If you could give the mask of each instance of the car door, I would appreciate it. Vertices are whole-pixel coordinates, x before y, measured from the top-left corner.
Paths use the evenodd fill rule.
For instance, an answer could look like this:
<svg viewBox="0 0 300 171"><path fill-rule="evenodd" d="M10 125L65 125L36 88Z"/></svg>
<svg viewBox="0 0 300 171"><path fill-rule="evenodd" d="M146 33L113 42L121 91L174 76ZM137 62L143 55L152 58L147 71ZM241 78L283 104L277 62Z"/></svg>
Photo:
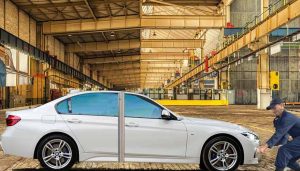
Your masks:
<svg viewBox="0 0 300 171"><path fill-rule="evenodd" d="M57 105L57 109L71 130L82 146L85 152L90 153L99 153L99 156L111 157L114 156L117 160L118 152L118 120L119 108L118 93L100 92L102 93L88 93L74 96L62 102Z"/></svg>
<svg viewBox="0 0 300 171"><path fill-rule="evenodd" d="M133 94L125 93L125 161L133 161L132 158L152 158L185 157L187 137L187 133L185 125L181 121L177 120L166 120L161 118L162 107L150 100L145 97Z"/></svg>

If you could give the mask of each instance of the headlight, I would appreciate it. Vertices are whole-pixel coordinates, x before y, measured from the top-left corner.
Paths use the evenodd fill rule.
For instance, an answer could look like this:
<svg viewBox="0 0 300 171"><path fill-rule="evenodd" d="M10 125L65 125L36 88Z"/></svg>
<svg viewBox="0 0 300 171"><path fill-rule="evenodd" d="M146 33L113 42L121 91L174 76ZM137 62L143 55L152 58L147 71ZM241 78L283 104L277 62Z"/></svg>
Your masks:
<svg viewBox="0 0 300 171"><path fill-rule="evenodd" d="M251 132L245 132L241 134L253 141L258 141L259 139L259 137L255 134Z"/></svg>

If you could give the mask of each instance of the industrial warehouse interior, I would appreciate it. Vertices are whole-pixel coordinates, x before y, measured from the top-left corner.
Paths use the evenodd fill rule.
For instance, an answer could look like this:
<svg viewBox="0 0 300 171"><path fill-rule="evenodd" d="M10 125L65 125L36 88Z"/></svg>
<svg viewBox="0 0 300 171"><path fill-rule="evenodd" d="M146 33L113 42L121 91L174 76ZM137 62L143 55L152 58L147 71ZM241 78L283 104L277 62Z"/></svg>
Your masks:
<svg viewBox="0 0 300 171"><path fill-rule="evenodd" d="M51 114L45 109L45 117L41 111L39 121L54 125L50 117L55 115L54 123L59 123L61 114L72 115L71 107L76 108L74 94L89 92L112 92L119 95L118 109L114 130L116 130L115 142L106 137L110 132L102 126L107 132L99 141L116 144L113 158L87 157L83 159L80 155L71 170L200 170L229 170L262 171L279 170L278 158L281 145L269 149L264 153L259 150L272 136L277 131L276 122L282 118L276 115L274 105L282 105L288 113L300 118L300 0L0 0L0 135L3 146L0 150L0 170L39 170L45 167L39 158L38 148L43 139L42 132L30 158L25 155L18 155L17 148L8 148L4 138L10 137L7 132L14 128L35 129L32 117L20 115L15 123L16 118L11 119L15 111L32 110L39 111L46 105L68 96L66 113L57 103ZM228 122L253 131L253 135L259 137L259 143L250 149L232 135L228 147L243 157L232 159L223 158L217 167L210 150L206 164L205 148L217 135L207 138L203 143L189 136L204 136L196 130L205 131L185 123L186 118L209 119L193 123L199 126L210 124L211 128L226 126ZM167 138L161 138L149 133L163 149L170 149L161 154L154 154L159 149L151 150L156 159L145 159L146 154L141 154L133 160L125 159L132 154L122 140L132 134L127 130L140 128L142 132L151 129L171 130L170 134L179 137L180 128L167 123L174 119L185 124L185 138L171 139L176 145L182 142L185 149L180 157L172 147ZM124 92L135 94L146 102L159 107L162 123L151 125L153 118L134 126L128 125L126 112L129 98ZM76 103L86 104L86 108L95 107L101 102L107 113L111 112L110 105L114 100L109 96L110 102L94 101L91 97ZM144 107L149 104L136 103L136 108L132 108L137 118L143 117ZM135 137L127 138L136 142L135 148L147 148L138 133L133 133ZM64 170L63 166L52 167L45 162L46 166L54 170ZM88 121L82 120L76 124L94 123L92 118ZM292 137L291 143L297 139L287 131L285 135ZM191 149L199 152L199 159L194 156ZM192 148L197 143L204 148ZM285 170L295 170L287 164ZM24 132L27 138L34 134ZM76 137L80 139L75 133L73 142L77 143ZM90 153L83 147L83 154ZM65 160L52 158L60 163ZM218 152L217 159L224 154ZM218 123L210 120L226 121ZM251 161L246 153L251 153ZM60 127L55 126L57 133ZM96 143L98 139L90 139ZM78 147L76 153L81 153ZM228 162L233 164L224 166ZM271 110L265 109L271 106ZM86 139L85 143L91 142Z"/></svg>

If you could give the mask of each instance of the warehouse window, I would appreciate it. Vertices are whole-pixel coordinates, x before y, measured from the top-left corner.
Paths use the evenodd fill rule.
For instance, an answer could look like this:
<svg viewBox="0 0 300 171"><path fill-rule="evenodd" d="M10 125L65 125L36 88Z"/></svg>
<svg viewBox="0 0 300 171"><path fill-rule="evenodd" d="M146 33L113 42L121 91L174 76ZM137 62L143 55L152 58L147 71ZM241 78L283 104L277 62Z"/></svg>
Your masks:
<svg viewBox="0 0 300 171"><path fill-rule="evenodd" d="M118 116L119 111L118 100L118 93L87 93L89 94L84 94L72 97L71 100L71 106L72 114L85 115L89 115L110 116Z"/></svg>
<svg viewBox="0 0 300 171"><path fill-rule="evenodd" d="M19 71L26 73L28 73L28 55L27 55L24 53L20 52L19 55Z"/></svg>
<svg viewBox="0 0 300 171"><path fill-rule="evenodd" d="M12 48L9 48L11 53L12 60L14 68L18 68L16 67L17 61L17 50Z"/></svg>
<svg viewBox="0 0 300 171"><path fill-rule="evenodd" d="M159 119L161 118L162 108L156 104L149 100L140 96L138 96L130 94L126 94L125 97L125 116L127 117L146 118Z"/></svg>

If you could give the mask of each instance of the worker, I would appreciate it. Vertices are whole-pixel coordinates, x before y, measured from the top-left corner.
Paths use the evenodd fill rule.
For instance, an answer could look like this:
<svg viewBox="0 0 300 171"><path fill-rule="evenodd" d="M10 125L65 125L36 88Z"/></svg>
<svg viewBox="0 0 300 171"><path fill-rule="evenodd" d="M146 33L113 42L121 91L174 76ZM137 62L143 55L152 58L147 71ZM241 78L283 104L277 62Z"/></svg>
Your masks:
<svg viewBox="0 0 300 171"><path fill-rule="evenodd" d="M278 98L274 98L270 103L270 105L265 109L272 111L275 116L273 123L275 128L275 132L273 135L265 144L258 147L257 152L262 153L266 152L270 149L275 146L279 146L277 155L275 163L276 171L283 171L286 166L296 171L300 171L300 166L297 162L298 159L300 159L300 118L289 112L285 110L284 104L282 100ZM292 138L288 141L289 136Z"/></svg>

